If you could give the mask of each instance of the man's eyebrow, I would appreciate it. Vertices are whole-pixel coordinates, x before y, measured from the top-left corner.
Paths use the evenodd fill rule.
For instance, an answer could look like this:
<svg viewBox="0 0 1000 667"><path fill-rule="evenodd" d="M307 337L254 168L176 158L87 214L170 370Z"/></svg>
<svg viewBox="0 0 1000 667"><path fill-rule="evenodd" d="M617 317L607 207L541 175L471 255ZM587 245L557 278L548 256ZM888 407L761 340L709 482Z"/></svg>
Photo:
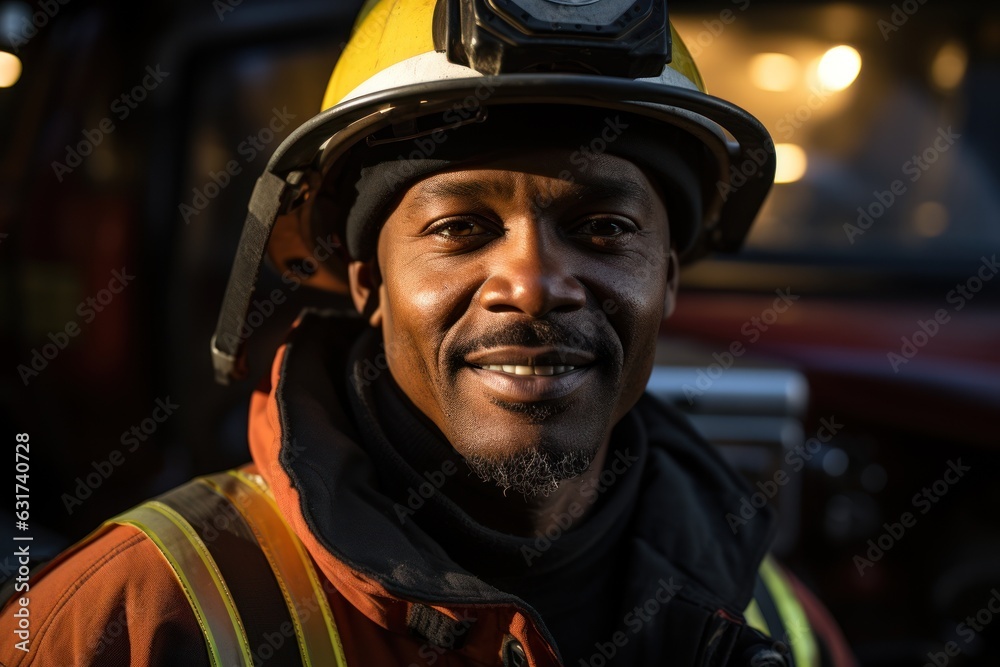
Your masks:
<svg viewBox="0 0 1000 667"><path fill-rule="evenodd" d="M621 180L605 180L589 183L576 183L569 192L569 196L581 199L586 198L596 200L608 200L612 199L635 200L647 205L652 202L652 194L648 188L633 180L623 179Z"/></svg>
<svg viewBox="0 0 1000 667"><path fill-rule="evenodd" d="M493 181L487 182L476 180L446 180L444 181L433 181L422 185L413 200L414 205L421 206L431 203L436 200L452 198L471 199L483 199L491 197L508 198L513 198L516 192L512 183L506 183L501 184Z"/></svg>
<svg viewBox="0 0 1000 667"><path fill-rule="evenodd" d="M506 182L502 183L473 180L451 180L447 181L435 181L424 184L414 198L413 205L422 206L436 200L449 198L482 199L492 197L509 199L516 196L516 189L513 183ZM542 193L548 199L572 201L581 199L602 200L610 200L619 199L637 201L644 205L651 205L653 197L651 191L634 180L622 179L591 182L576 182L563 191Z"/></svg>

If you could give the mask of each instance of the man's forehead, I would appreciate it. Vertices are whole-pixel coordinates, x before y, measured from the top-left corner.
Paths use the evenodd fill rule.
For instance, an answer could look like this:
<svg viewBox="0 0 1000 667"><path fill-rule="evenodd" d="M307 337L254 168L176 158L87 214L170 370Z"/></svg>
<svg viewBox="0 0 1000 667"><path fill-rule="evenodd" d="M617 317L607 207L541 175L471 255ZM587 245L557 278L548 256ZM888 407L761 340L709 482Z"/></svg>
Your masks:
<svg viewBox="0 0 1000 667"><path fill-rule="evenodd" d="M410 186L405 198L414 206L430 205L443 199L474 200L502 199L509 200L526 195L537 197L542 201L561 200L623 201L651 205L657 194L651 182L637 165L625 159L607 155L574 156L574 162L568 161L564 155L554 160L544 154L536 154L533 159L523 155L471 164L426 176Z"/></svg>

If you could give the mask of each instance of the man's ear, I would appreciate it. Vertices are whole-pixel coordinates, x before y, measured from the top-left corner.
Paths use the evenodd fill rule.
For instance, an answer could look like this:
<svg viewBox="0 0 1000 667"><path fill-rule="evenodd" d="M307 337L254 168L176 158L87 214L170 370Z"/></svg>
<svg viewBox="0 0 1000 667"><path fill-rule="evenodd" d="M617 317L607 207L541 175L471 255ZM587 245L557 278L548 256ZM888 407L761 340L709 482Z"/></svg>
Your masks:
<svg viewBox="0 0 1000 667"><path fill-rule="evenodd" d="M372 327L380 327L382 322L382 316L379 292L381 285L381 277L376 257L366 262L353 261L348 264L348 274L351 297L356 308Z"/></svg>
<svg viewBox="0 0 1000 667"><path fill-rule="evenodd" d="M672 244L666 258L667 263L666 282L666 289L663 318L666 319L671 316L675 308L680 282L680 269L679 258L675 248Z"/></svg>

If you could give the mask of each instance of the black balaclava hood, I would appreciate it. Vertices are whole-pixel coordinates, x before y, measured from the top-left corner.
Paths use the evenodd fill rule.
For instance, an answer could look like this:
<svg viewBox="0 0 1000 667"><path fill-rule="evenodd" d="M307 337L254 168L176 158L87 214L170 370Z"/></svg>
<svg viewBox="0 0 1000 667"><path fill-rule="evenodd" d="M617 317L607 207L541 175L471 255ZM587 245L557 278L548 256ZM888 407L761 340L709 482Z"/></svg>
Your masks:
<svg viewBox="0 0 1000 667"><path fill-rule="evenodd" d="M323 191L333 206L324 206L322 218L315 221L316 231L325 234L333 232L344 240L350 259L366 261L375 256L380 228L410 186L429 175L451 169L488 164L490 160L529 150L560 149L567 151L566 169L559 175L573 180L584 174L596 155L606 154L627 159L643 169L664 199L669 219L671 241L681 254L692 244L702 220L703 193L699 175L710 159L702 143L687 133L629 113L569 106L538 105L495 107L475 112L461 106L435 117L436 121L415 123L405 128L388 128L355 147L329 173Z"/></svg>

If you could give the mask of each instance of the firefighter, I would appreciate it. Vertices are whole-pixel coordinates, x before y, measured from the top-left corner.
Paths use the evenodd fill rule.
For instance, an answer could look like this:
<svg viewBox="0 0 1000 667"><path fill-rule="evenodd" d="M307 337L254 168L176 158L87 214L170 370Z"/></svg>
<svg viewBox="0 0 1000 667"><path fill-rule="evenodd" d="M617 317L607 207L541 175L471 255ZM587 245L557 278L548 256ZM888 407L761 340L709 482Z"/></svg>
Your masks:
<svg viewBox="0 0 1000 667"><path fill-rule="evenodd" d="M725 517L747 490L744 482L675 410L646 394L660 324L674 309L682 266L712 251L737 251L774 178L774 146L759 121L731 103L709 96L688 51L670 24L664 0L369 0L330 79L323 110L279 146L256 185L211 349L220 382L247 377L248 307L263 264L314 287L349 296L357 311L308 310L299 317L250 403L249 464L200 478L119 515L54 560L31 584L32 651L0 648L4 665L532 665L765 665L807 667L854 664L833 622L807 590L768 555L775 524L766 510L734 532ZM3 637L18 627L13 600L0 616Z"/></svg>

